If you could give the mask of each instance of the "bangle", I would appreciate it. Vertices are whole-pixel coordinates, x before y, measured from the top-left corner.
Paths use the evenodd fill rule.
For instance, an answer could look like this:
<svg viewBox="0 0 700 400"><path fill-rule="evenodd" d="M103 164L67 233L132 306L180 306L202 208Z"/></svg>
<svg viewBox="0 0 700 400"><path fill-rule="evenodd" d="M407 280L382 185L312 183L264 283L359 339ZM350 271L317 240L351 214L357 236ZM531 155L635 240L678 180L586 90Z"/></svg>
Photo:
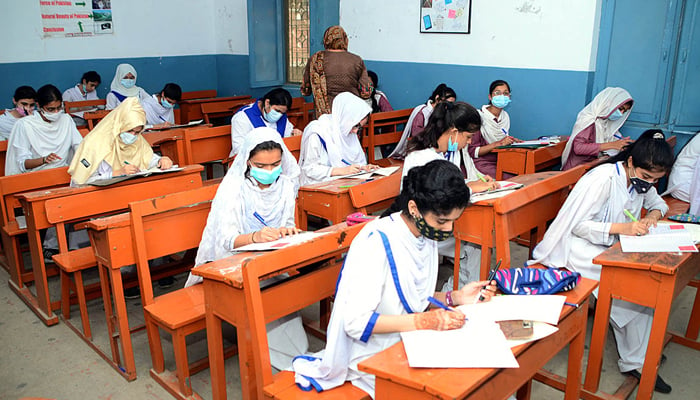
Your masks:
<svg viewBox="0 0 700 400"><path fill-rule="evenodd" d="M251 235L251 239L252 243L256 243L256 241L254 239L254 234L258 231L254 231Z"/></svg>
<svg viewBox="0 0 700 400"><path fill-rule="evenodd" d="M46 164L47 163L46 156L42 157L42 165Z"/></svg>
<svg viewBox="0 0 700 400"><path fill-rule="evenodd" d="M455 306L455 305L452 298L452 291L448 291L447 293L446 291L446 304L451 307Z"/></svg>

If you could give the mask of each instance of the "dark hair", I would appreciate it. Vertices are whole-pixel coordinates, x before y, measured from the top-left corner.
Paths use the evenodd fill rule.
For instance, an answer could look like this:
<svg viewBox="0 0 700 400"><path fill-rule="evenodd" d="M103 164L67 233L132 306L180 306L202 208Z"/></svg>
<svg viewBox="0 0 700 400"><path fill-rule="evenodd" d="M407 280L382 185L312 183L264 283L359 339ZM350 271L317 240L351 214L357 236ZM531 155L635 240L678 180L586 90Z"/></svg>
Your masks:
<svg viewBox="0 0 700 400"><path fill-rule="evenodd" d="M464 178L460 169L450 162L445 160L434 160L424 165L411 168L403 179L403 188L391 208L397 211L400 210L408 216L408 201L413 199L422 215L431 212L437 215L446 215L456 209L465 208L469 201L469 190L464 182Z"/></svg>
<svg viewBox="0 0 700 400"><path fill-rule="evenodd" d="M448 130L454 127L459 131L475 132L481 128L481 118L477 110L469 104L464 102L443 102L435 106L435 107L423 131L418 135L412 136L408 143L408 152L420 150L428 148L436 148L438 145L438 139Z"/></svg>
<svg viewBox="0 0 700 400"><path fill-rule="evenodd" d="M45 85L38 89L37 94L37 102L39 107L43 107L54 101L58 101L62 102L62 95L60 91L54 86L50 84Z"/></svg>
<svg viewBox="0 0 700 400"><path fill-rule="evenodd" d="M277 88L268 92L263 96L262 101L264 106L265 101L269 99L270 105L278 105L285 106L289 109L292 105L292 97L289 91L283 88Z"/></svg>
<svg viewBox="0 0 700 400"><path fill-rule="evenodd" d="M509 85L506 81L502 80L495 80L490 84L489 91L489 95L491 95L492 94L496 87L503 85L507 86L509 93L511 90L511 89Z"/></svg>
<svg viewBox="0 0 700 400"><path fill-rule="evenodd" d="M439 101L441 101L451 97L457 98L456 92L445 84L442 83L436 87L429 99L430 101L434 101L437 96Z"/></svg>
<svg viewBox="0 0 700 400"><path fill-rule="evenodd" d="M661 130L657 129L649 129L644 132L636 141L626 146L616 155L608 159L605 163L615 163L621 161L626 161L631 155L634 166L650 171L664 172L668 171L672 168L674 161L674 155L670 145L665 141L665 136Z"/></svg>
<svg viewBox="0 0 700 400"><path fill-rule="evenodd" d="M280 144L274 141L270 140L268 141L262 142L257 145L250 151L248 159L254 157L258 152L278 149L283 154L282 148ZM247 165L246 170L244 175L249 178L250 167Z"/></svg>
<svg viewBox="0 0 700 400"><path fill-rule="evenodd" d="M376 91L378 84L378 75L373 71L368 70L367 73L369 77L373 83L372 92L370 97L371 101L372 111L373 113L380 112L381 110L379 106L379 102L377 101L375 97Z"/></svg>
<svg viewBox="0 0 700 400"><path fill-rule="evenodd" d="M182 94L182 90L180 86L174 83L167 83L161 92L165 97L169 98L178 102L181 100Z"/></svg>
<svg viewBox="0 0 700 400"><path fill-rule="evenodd" d="M101 84L101 78L99 74L95 71L88 71L83 74L81 80L81 84L83 80L87 83L88 82L97 82L97 84Z"/></svg>
<svg viewBox="0 0 700 400"><path fill-rule="evenodd" d="M16 89L14 93L13 98L16 102L22 99L32 99L36 100L37 96L36 92L32 87L28 86L21 86Z"/></svg>

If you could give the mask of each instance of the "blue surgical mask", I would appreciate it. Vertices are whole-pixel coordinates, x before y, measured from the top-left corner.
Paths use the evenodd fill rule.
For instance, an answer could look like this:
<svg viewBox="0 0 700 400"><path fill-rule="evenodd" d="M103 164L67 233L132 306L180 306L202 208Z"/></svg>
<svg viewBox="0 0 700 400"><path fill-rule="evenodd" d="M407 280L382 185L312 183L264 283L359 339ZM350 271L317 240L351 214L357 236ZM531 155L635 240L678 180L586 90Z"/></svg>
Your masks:
<svg viewBox="0 0 700 400"><path fill-rule="evenodd" d="M119 135L122 142L127 145L133 144L137 139L137 135L133 134L129 132L123 132Z"/></svg>
<svg viewBox="0 0 700 400"><path fill-rule="evenodd" d="M270 112L266 112L264 116L265 120L269 122L274 123L278 121L283 115L282 113L274 109L271 109Z"/></svg>
<svg viewBox="0 0 700 400"><path fill-rule="evenodd" d="M281 165L276 167L271 170L250 166L250 175L256 180L260 183L265 185L269 185L275 182L279 177L281 175L282 169Z"/></svg>
<svg viewBox="0 0 700 400"><path fill-rule="evenodd" d="M618 109L616 109L608 118L608 120L613 121L619 120L623 115L622 112Z"/></svg>
<svg viewBox="0 0 700 400"><path fill-rule="evenodd" d="M85 84L81 84L82 90L85 94L89 93L87 91L86 85Z"/></svg>
<svg viewBox="0 0 700 400"><path fill-rule="evenodd" d="M493 106L500 108L505 108L511 101L510 97L503 95L498 95L493 97L492 96L491 102Z"/></svg>
<svg viewBox="0 0 700 400"><path fill-rule="evenodd" d="M121 85L128 89L134 87L135 85L136 80L134 79L121 79Z"/></svg>
<svg viewBox="0 0 700 400"><path fill-rule="evenodd" d="M169 102L164 98L166 97L161 97L160 102L163 108L170 109L174 107L174 105Z"/></svg>
<svg viewBox="0 0 700 400"><path fill-rule="evenodd" d="M448 140L448 144L447 151L450 152L455 152L459 150L458 147L458 142L454 142L453 144L451 137L449 137Z"/></svg>

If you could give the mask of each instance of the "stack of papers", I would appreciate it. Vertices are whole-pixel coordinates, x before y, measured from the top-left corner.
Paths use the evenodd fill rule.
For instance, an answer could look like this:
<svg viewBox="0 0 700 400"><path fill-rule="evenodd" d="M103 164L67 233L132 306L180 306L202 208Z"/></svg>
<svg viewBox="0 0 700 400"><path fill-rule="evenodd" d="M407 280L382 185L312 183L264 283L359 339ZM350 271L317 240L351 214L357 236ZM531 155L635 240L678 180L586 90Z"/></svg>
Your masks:
<svg viewBox="0 0 700 400"><path fill-rule="evenodd" d="M352 174L332 177L335 179L346 178L359 179L364 179L364 180L372 178L374 176L388 176L392 174L398 170L401 166L393 166L389 167L380 168L369 172L368 171L364 171Z"/></svg>
<svg viewBox="0 0 700 400"><path fill-rule="evenodd" d="M234 249L237 251L260 251L275 250L283 248L308 241L328 233L328 232L323 233L315 232L301 232L301 233L284 237L274 241L262 243L253 243Z"/></svg>
<svg viewBox="0 0 700 400"><path fill-rule="evenodd" d="M522 188L525 185L509 181L498 181L500 188L484 192L477 193L473 193L470 197L470 202L473 203L480 201L502 197L506 195L515 190Z"/></svg>
<svg viewBox="0 0 700 400"><path fill-rule="evenodd" d="M623 252L698 252L698 251L690 231L684 224L664 224L660 223L656 227L652 227L647 235L639 236L634 236L620 235L620 239L621 247Z"/></svg>

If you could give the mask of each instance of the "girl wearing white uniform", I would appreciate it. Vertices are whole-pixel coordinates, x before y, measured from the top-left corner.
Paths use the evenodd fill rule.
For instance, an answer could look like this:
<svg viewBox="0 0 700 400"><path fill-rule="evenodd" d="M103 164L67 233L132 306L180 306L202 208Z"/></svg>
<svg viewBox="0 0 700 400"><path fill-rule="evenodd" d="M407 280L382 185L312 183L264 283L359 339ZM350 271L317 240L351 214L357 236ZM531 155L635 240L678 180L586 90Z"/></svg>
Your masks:
<svg viewBox="0 0 700 400"><path fill-rule="evenodd" d="M29 86L20 86L15 91L12 99L15 108L11 109L6 109L4 114L0 115L0 141L4 140L8 140L13 127L18 120L34 113L37 94L33 88Z"/></svg>
<svg viewBox="0 0 700 400"><path fill-rule="evenodd" d="M616 242L619 234L632 235L644 235L667 212L668 207L657 193L653 184L669 170L673 162L673 154L660 130L647 130L639 139L609 160L585 174L577 183L546 233L542 242L533 250L533 259L529 263L539 263L556 268L566 268L580 273L586 278L600 280L601 266L594 264L592 260ZM652 309L620 300L613 300L611 311L611 323L616 340L619 357L618 365L621 372L639 376L645 357L653 315ZM672 389L658 376L655 390L667 393ZM643 208L649 212L636 223L623 212L627 210L638 219Z"/></svg>
<svg viewBox="0 0 700 400"><path fill-rule="evenodd" d="M460 171L452 164L443 160L435 160L423 166L411 169L404 181L404 186L397 200L400 211L368 223L353 240L340 275L327 336L327 346L320 358L305 356L296 357L293 364L297 382L301 387L320 391L334 388L348 381L374 397L374 376L358 371L358 363L400 341L400 332L421 329L443 330L456 329L464 325L464 315L458 311L453 312L440 309L429 309L428 296L433 296L451 306L473 302L483 286L487 289L481 291L488 300L496 289L485 281L472 283L458 291L435 293L438 267L437 258L437 242L449 238L455 221L468 204L469 194Z"/></svg>
<svg viewBox="0 0 700 400"><path fill-rule="evenodd" d="M673 197L686 202L691 202L692 198L691 194L695 192L695 196L700 196L700 187L696 174L698 174L698 166L700 166L700 131L683 147L674 164L669 177L668 189L665 193L670 193ZM700 201L700 197L695 198Z"/></svg>
<svg viewBox="0 0 700 400"><path fill-rule="evenodd" d="M231 131L232 149L229 157L237 155L247 134L256 128L266 126L275 130L279 133L280 137L289 137L293 135L298 135L302 133L299 129L295 129L288 119L286 115L292 104L292 98L290 93L286 90L282 88L277 88L268 92L260 99L240 109L231 119Z"/></svg>
<svg viewBox="0 0 700 400"><path fill-rule="evenodd" d="M64 91L63 96L63 100L66 102L72 102L92 100L99 100L96 89L101 82L101 76L95 71L88 71L82 75L80 83ZM77 125L84 125L87 123L83 118L84 112L87 111L97 109L93 107L85 107L74 111L68 110L72 116Z"/></svg>
<svg viewBox="0 0 700 400"><path fill-rule="evenodd" d="M479 131L481 120L477 111L469 104L462 102L444 102L437 105L425 129L421 135L413 138L409 141L408 154L404 160L403 173L404 178L412 168L424 165L435 159L446 159L462 169L468 186L471 192L480 192L497 188L498 184L490 176L484 176L484 182L479 177L480 173L476 169L466 150L466 146L471 140L472 134ZM479 279L481 252L479 247L467 242L461 242L459 287ZM439 255L454 257L455 239L451 238L439 243ZM452 274L441 290L446 291L452 289L454 282Z"/></svg>
<svg viewBox="0 0 700 400"><path fill-rule="evenodd" d="M106 109L111 110L115 108L128 97L137 97L140 99L145 99L149 97L148 93L144 90L136 85L137 74L134 68L129 64L124 63L118 65L110 87L110 91L106 97Z"/></svg>
<svg viewBox="0 0 700 400"><path fill-rule="evenodd" d="M147 128L164 128L174 124L174 107L181 99L182 95L182 91L180 86L174 83L167 83L161 92L141 100L142 105L146 114L147 122Z"/></svg>
<svg viewBox="0 0 700 400"><path fill-rule="evenodd" d="M19 119L15 124L9 139L5 169L5 175L13 175L33 171L67 166L71 161L76 150L83 138L78 131L71 117L62 111L62 97L60 92L54 85L45 85L38 90L37 95L39 108L37 112L24 118Z"/></svg>
<svg viewBox="0 0 700 400"><path fill-rule="evenodd" d="M221 183L214 199L195 261L196 266L235 254L237 248L252 243L269 242L284 236L299 233L294 223L295 199L299 169L292 154L288 150L277 132L270 128L264 127L253 130L245 139L241 151ZM294 314L267 325L272 365L279 369L289 369L293 355L307 351L308 343L299 317ZM201 277L190 274L185 287L202 282Z"/></svg>
<svg viewBox="0 0 700 400"><path fill-rule="evenodd" d="M419 135L427 124L435 106L444 101L452 102L456 101L457 96L454 90L441 83L433 92L426 104L422 104L414 108L406 124L402 135L394 150L389 156L391 158L403 159L406 155L408 142L410 138Z"/></svg>
<svg viewBox="0 0 700 400"><path fill-rule="evenodd" d="M324 114L318 119L308 124L303 133L299 162L301 170L301 186L329 180L334 176L346 175L366 170L377 169L375 165L367 165L367 160L358 136L361 132L362 126L367 123L371 108L365 101L346 91L336 96L332 105L333 114Z"/></svg>
<svg viewBox="0 0 700 400"><path fill-rule="evenodd" d="M72 175L71 185L79 185L103 179L109 179L115 176L132 174L155 167L166 170L172 166L172 161L167 157L158 156L141 134L145 124L145 113L137 98L126 98L115 110L111 112L85 137L78 150L68 171Z"/></svg>

